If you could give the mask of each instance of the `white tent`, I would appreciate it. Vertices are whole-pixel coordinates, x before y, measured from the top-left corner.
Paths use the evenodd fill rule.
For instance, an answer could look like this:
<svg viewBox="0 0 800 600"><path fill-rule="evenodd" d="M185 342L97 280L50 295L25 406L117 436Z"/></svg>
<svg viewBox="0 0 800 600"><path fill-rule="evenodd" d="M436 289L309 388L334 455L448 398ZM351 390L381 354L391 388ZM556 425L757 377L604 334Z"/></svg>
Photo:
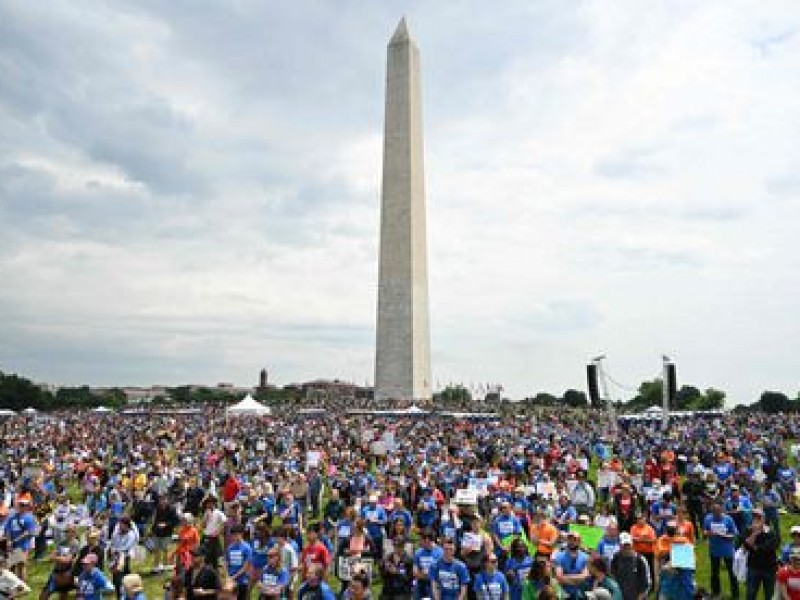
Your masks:
<svg viewBox="0 0 800 600"><path fill-rule="evenodd" d="M270 409L266 406L258 403L249 393L243 400L227 409L227 413L230 415L263 415L270 414Z"/></svg>
<svg viewBox="0 0 800 600"><path fill-rule="evenodd" d="M644 411L644 414L649 415L659 415L663 413L663 408L655 405L648 408Z"/></svg>
<svg viewBox="0 0 800 600"><path fill-rule="evenodd" d="M12 410L8 409L0 409L0 417L9 417L16 416L16 412Z"/></svg>
<svg viewBox="0 0 800 600"><path fill-rule="evenodd" d="M92 412L99 413L107 413L112 412L112 410L106 407L102 406L98 406L92 410Z"/></svg>
<svg viewBox="0 0 800 600"><path fill-rule="evenodd" d="M26 414L35 414L39 412L35 409L36 408L31 407L25 408L22 412Z"/></svg>

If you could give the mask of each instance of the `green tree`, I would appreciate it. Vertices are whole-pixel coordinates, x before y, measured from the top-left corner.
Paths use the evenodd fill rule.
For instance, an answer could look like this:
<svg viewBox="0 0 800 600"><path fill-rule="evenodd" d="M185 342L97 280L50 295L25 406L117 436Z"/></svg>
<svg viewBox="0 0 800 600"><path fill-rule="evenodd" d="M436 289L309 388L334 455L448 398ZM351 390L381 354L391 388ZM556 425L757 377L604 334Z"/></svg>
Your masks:
<svg viewBox="0 0 800 600"><path fill-rule="evenodd" d="M568 389L563 395L562 400L564 404L570 407L578 408L587 407L588 405L588 400L586 394L582 391L572 389Z"/></svg>
<svg viewBox="0 0 800 600"><path fill-rule="evenodd" d="M697 410L693 407L702 402L703 396L702 392L696 387L688 385L683 385L676 393L674 410Z"/></svg>
<svg viewBox="0 0 800 600"><path fill-rule="evenodd" d="M787 395L781 392L769 391L764 391L761 395L759 402L759 406L761 410L767 413L774 413L785 412L791 408L789 399Z"/></svg>
<svg viewBox="0 0 800 600"><path fill-rule="evenodd" d="M464 386L459 384L460 385L448 386L438 394L438 400L446 404L449 403L453 403L470 402L472 399L470 391Z"/></svg>

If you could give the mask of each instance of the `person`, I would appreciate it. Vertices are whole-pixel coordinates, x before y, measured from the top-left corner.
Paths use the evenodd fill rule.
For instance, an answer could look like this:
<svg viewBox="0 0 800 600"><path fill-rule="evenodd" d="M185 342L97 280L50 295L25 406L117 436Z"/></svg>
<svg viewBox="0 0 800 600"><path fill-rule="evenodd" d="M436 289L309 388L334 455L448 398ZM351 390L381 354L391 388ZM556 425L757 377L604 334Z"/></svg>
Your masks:
<svg viewBox="0 0 800 600"><path fill-rule="evenodd" d="M672 546L679 544L689 544L689 541L678 533L676 521L668 521L665 534L659 538L656 544L656 565L655 580L657 584L657 597L661 600L683 600L693 597L695 589L694 571L686 568L679 568L671 563Z"/></svg>
<svg viewBox="0 0 800 600"><path fill-rule="evenodd" d="M645 558L648 564L651 575L654 581L657 576L657 571L655 557L657 537L655 531L647 520L646 515L643 513L637 516L635 524L631 527L630 532L633 542L633 547L635 551Z"/></svg>
<svg viewBox="0 0 800 600"><path fill-rule="evenodd" d="M605 533L599 542L596 549L598 554L606 561L606 565L610 567L611 561L619 550L621 545L619 537L619 532L615 523L606 527Z"/></svg>
<svg viewBox="0 0 800 600"><path fill-rule="evenodd" d="M571 531L567 533L567 547L554 555L553 562L557 581L562 588L567 600L579 600L590 575L588 568L589 556L580 548L581 538L579 532Z"/></svg>
<svg viewBox="0 0 800 600"><path fill-rule="evenodd" d="M98 558L97 568L104 571L104 561L105 549L101 541L102 533L99 529L92 528L87 533L87 541L79 550L77 554L76 559L73 563L73 574L75 578L80 574L81 568L81 562L84 557L89 554L95 554Z"/></svg>
<svg viewBox="0 0 800 600"><path fill-rule="evenodd" d="M587 514L591 513L596 501L596 494L592 485L586 479L586 473L580 470L577 474L577 482L572 489L570 496L570 504L574 507L578 514Z"/></svg>
<svg viewBox="0 0 800 600"><path fill-rule="evenodd" d="M652 586L650 569L646 559L634 549L631 533L624 532L619 535L620 549L613 557L610 564L609 574L615 579L619 586L623 596L627 600L645 600Z"/></svg>
<svg viewBox="0 0 800 600"><path fill-rule="evenodd" d="M285 600L288 596L290 581L290 574L288 570L282 566L280 559L280 553L277 548L273 547L267 551L267 563L265 567L260 570L258 584L259 600Z"/></svg>
<svg viewBox="0 0 800 600"><path fill-rule="evenodd" d="M76 590L75 583L75 577L73 571L76 555L70 548L66 546L58 547L52 557L53 567L44 587L39 596L40 600L47 600L52 593L57 593L60 600L66 600L70 591Z"/></svg>
<svg viewBox="0 0 800 600"><path fill-rule="evenodd" d="M734 521L729 515L723 513L722 506L719 502L713 502L711 512L705 517L703 525L704 534L709 541L708 550L711 563L711 590L714 595L719 595L721 590L720 581L720 573L721 563L724 562L728 575L732 597L735 600L739 597L738 583L733 571L733 558L735 550L735 541L739 533Z"/></svg>
<svg viewBox="0 0 800 600"><path fill-rule="evenodd" d="M230 580L235 581L237 600L247 600L249 589L250 561L252 557L252 549L249 543L243 540L244 529L242 525L236 525L231 528L232 542L225 551L225 561L227 568L227 574Z"/></svg>
<svg viewBox="0 0 800 600"><path fill-rule="evenodd" d="M589 567L590 577L588 581L588 592L593 592L596 594L598 590L604 590L608 592L609 600L624 600L619 586L614 579L608 576L608 567L606 562L602 556L593 556L589 563Z"/></svg>
<svg viewBox="0 0 800 600"><path fill-rule="evenodd" d="M413 560L405 553L405 540L395 538L392 542L392 551L385 558L381 566L381 578L383 582L381 600L410 600L413 592Z"/></svg>
<svg viewBox="0 0 800 600"><path fill-rule="evenodd" d="M216 567L223 552L223 542L222 538L227 517L223 511L218 508L217 503L217 498L213 495L209 494L203 501L203 518L202 523L203 534L201 542L201 546L205 549L206 555L206 564L211 566Z"/></svg>
<svg viewBox="0 0 800 600"><path fill-rule="evenodd" d="M175 564L177 576L181 576L184 571L190 568L192 561L192 552L200 545L200 535L194 523L195 519L194 515L188 511L182 514L180 527L177 536L178 540L175 550L168 558L168 562Z"/></svg>
<svg viewBox="0 0 800 600"><path fill-rule="evenodd" d="M30 587L15 574L7 568L7 562L5 552L0 552L0 597L11 600L20 596L27 594L31 591Z"/></svg>
<svg viewBox="0 0 800 600"><path fill-rule="evenodd" d="M473 589L477 600L507 600L509 597L509 586L506 578L497 570L498 564L498 559L496 555L492 554L488 554L485 559L484 566L482 570L474 577Z"/></svg>
<svg viewBox="0 0 800 600"><path fill-rule="evenodd" d="M443 553L442 549L434 544L434 534L429 530L424 530L421 535L420 548L415 552L413 560L414 589L416 600L420 600L423 598L431 598L433 595L431 580L431 567L441 559Z"/></svg>
<svg viewBox="0 0 800 600"><path fill-rule="evenodd" d="M519 536L522 532L522 527L518 518L513 512L511 503L505 500L501 505L501 513L492 521L491 529L492 539L495 551L503 563L507 555L506 548L509 548L510 538Z"/></svg>
<svg viewBox="0 0 800 600"><path fill-rule="evenodd" d="M317 566L321 567L323 575L327 574L331 561L330 555L326 547L319 539L319 524L312 524L307 531L307 536L306 545L302 551L300 558L301 567L301 571L304 578L308 575L309 570Z"/></svg>
<svg viewBox="0 0 800 600"><path fill-rule="evenodd" d="M442 547L443 553L440 559L430 568L430 576L434 600L464 600L470 580L469 572L464 564L455 557L455 542L450 539L444 539Z"/></svg>
<svg viewBox="0 0 800 600"><path fill-rule="evenodd" d="M778 540L776 535L766 523L763 511L755 508L751 513L752 519L751 525L745 531L743 535L743 546L748 551L747 564L746 593L747 600L755 600L759 590L763 585L765 598L771 599L774 593L777 564L776 552L778 547Z"/></svg>
<svg viewBox="0 0 800 600"><path fill-rule="evenodd" d="M548 519L544 508L538 507L534 513L530 529L529 538L530 542L536 546L536 556L537 560L549 560L554 552L559 536L559 531Z"/></svg>
<svg viewBox="0 0 800 600"><path fill-rule="evenodd" d="M329 585L323 579L323 570L319 565L315 565L307 572L306 577L297 590L297 600L336 600L335 595Z"/></svg>
<svg viewBox="0 0 800 600"><path fill-rule="evenodd" d="M34 539L38 525L35 517L32 512L31 501L29 497L18 497L16 504L16 509L5 521L4 534L10 542L11 549L18 557L11 570L23 581L27 581L27 564L28 554L34 546Z"/></svg>
<svg viewBox="0 0 800 600"><path fill-rule="evenodd" d="M509 549L509 556L506 561L504 568L509 585L509 596L510 600L521 600L523 587L533 563L533 559L529 555L525 544L519 539L514 539Z"/></svg>
<svg viewBox="0 0 800 600"><path fill-rule="evenodd" d="M790 529L790 541L782 548L780 556L780 562L785 565L788 565L790 561L790 553L794 548L800 549L800 525L793 525Z"/></svg>
<svg viewBox="0 0 800 600"><path fill-rule="evenodd" d="M146 600L142 578L139 574L133 573L125 576L122 581L123 594L122 596L124 600Z"/></svg>
<svg viewBox="0 0 800 600"><path fill-rule="evenodd" d="M346 590L341 595L341 600L371 600L371 595L369 579L366 573L360 572L353 575Z"/></svg>
<svg viewBox="0 0 800 600"><path fill-rule="evenodd" d="M77 595L83 600L101 600L103 594L115 591L115 587L97 567L98 557L93 554L88 554L81 562L83 568L76 581Z"/></svg>
<svg viewBox="0 0 800 600"><path fill-rule="evenodd" d="M467 567L472 580L480 572L484 565L486 559L490 554L494 555L491 537L488 533L481 530L482 520L478 515L470 521L469 527L462 534L460 538L460 546L459 555ZM474 596L474 591L471 589L467 591L470 597Z"/></svg>
<svg viewBox="0 0 800 600"><path fill-rule="evenodd" d="M562 590L552 576L547 560L536 560L530 570L526 581L523 588L522 600L546 600L551 597L554 600L562 598Z"/></svg>
<svg viewBox="0 0 800 600"><path fill-rule="evenodd" d="M369 495L367 504L361 510L360 516L366 523L367 532L372 545L371 554L378 560L382 559L384 532L384 527L387 522L387 514L385 508L378 504L378 498L377 494L373 493Z"/></svg>
<svg viewBox="0 0 800 600"><path fill-rule="evenodd" d="M123 577L130 573L130 568L131 556L134 549L138 542L138 535L137 530L132 525L131 520L127 517L123 517L119 521L109 543L109 561L113 584L116 590L118 600L121 595L121 586Z"/></svg>
<svg viewBox="0 0 800 600"><path fill-rule="evenodd" d="M153 514L153 523L151 528L151 532L153 543L152 549L153 559L153 568L152 572L156 574L161 573L168 568L168 555L170 545L175 528L180 522L178 515L174 507L168 503L168 497L165 495L160 495L157 500L156 507Z"/></svg>
<svg viewBox="0 0 800 600"><path fill-rule="evenodd" d="M340 497L339 489L331 488L330 496L325 506L323 513L323 517L328 527L336 528L340 520L344 515L346 507L345 503Z"/></svg>
<svg viewBox="0 0 800 600"><path fill-rule="evenodd" d="M208 553L201 547L197 547L192 552L192 566L184 573L183 580L183 588L185 591L186 600L217 600L221 588L221 581L215 565L212 565L207 562Z"/></svg>
<svg viewBox="0 0 800 600"><path fill-rule="evenodd" d="M292 526L285 526L278 530L276 546L280 552L281 564L286 568L290 575L290 582L288 587L287 594L291 595L293 589L299 572L299 556L295 545L291 537L293 530Z"/></svg>
<svg viewBox="0 0 800 600"><path fill-rule="evenodd" d="M781 600L800 600L800 548L793 548L790 552L788 564L781 567L777 574L777 582Z"/></svg>

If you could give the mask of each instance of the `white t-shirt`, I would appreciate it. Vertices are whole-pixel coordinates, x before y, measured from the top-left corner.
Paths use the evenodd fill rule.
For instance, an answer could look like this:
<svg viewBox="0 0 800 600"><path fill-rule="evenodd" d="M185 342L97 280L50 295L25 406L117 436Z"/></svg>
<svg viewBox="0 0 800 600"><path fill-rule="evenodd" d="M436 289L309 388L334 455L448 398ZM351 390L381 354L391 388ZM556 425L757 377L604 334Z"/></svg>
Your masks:
<svg viewBox="0 0 800 600"><path fill-rule="evenodd" d="M225 513L220 510L215 508L204 515L204 533L209 536L219 536L223 531L224 525L227 519Z"/></svg>

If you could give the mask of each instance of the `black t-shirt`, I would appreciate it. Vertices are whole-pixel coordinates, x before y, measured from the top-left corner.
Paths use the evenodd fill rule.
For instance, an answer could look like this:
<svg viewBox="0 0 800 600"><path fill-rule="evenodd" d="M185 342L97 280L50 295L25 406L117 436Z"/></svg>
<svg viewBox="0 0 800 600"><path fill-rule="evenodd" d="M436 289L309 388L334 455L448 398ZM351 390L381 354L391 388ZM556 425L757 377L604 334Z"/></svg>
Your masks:
<svg viewBox="0 0 800 600"><path fill-rule="evenodd" d="M201 588L205 590L209 590L214 589L217 593L221 588L221 582L216 570L208 566L203 566L198 572L193 569L188 570L184 576L184 584L186 592L186 600L217 600L218 594L211 595L195 596L194 591L195 588Z"/></svg>

